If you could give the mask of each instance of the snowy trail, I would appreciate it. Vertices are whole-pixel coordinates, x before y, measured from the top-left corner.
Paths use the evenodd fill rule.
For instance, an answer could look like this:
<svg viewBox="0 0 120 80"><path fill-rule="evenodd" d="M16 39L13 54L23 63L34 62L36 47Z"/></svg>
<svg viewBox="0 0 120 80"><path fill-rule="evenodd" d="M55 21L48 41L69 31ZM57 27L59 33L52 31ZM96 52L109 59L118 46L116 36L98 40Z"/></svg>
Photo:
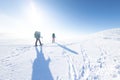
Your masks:
<svg viewBox="0 0 120 80"><path fill-rule="evenodd" d="M28 52L32 50L33 51L34 49L34 53L31 53L29 54L32 56L34 55L34 59L32 59L31 70L31 77L29 77L29 79L34 80L46 79L53 80L65 80L64 76L63 78L62 76L64 75L57 75L56 78L55 78L50 66L53 66L48 64L52 63L55 57L52 56L54 55L59 56L59 58L63 59L64 63L65 61L67 66L66 69L65 74L67 70L67 80L101 80L101 76L103 76L104 77L101 72L102 71L105 69L106 69L107 62L107 58L108 60L110 56L109 57L108 51L106 51L103 47L99 46L95 49L98 49L100 54L99 57L94 59L96 62L95 64L91 63L92 61L88 58L90 57L88 52L87 52L88 50L79 43L78 45L80 46L79 48L81 52L77 53L79 52L75 50L71 50L73 49L68 47L70 47L74 45L74 44L65 45L59 44L58 43L50 46L46 45L41 48L39 46L35 48L36 47L28 46L21 46L23 47L12 48L10 55L9 55L5 57L0 59L0 64L1 64L0 68L1 68L0 70L3 71L4 75L0 75L1 79L6 79L8 78L14 80L19 80L24 78L17 79L14 75L20 71L15 69L22 68L21 66L22 62L20 60L24 61L20 58L22 57L26 58L26 56L29 56ZM113 58L114 62L112 62L117 64L114 66L116 73L110 75L113 76L115 78L119 76L120 74L120 64L119 66L120 61L117 60L119 60L118 58L120 57L115 57L117 58ZM48 48L52 48L53 50L58 48L62 49L58 51L61 51L60 54L56 54L56 51L53 51L45 53L45 50L48 50ZM75 60L76 60L75 57L79 58L78 61L78 62L80 61L83 63L76 63ZM29 57L27 62L31 60L29 59L33 58L33 57ZM61 65L60 63L58 66ZM55 59L56 61L58 60L56 59ZM78 65L79 67L79 68L77 67ZM4 77L6 77L7 74L7 78ZM27 77L26 79L28 79Z"/></svg>
<svg viewBox="0 0 120 80"><path fill-rule="evenodd" d="M120 37L107 36L104 37L97 35L97 37L93 37L82 41L62 43L58 42L53 44L52 43L48 43L44 44L42 48L40 46L36 47L35 47L32 45L6 45L0 45L0 80L41 80L39 79L46 80L119 80L120 78L120 41L118 38Z"/></svg>
<svg viewBox="0 0 120 80"><path fill-rule="evenodd" d="M99 46L96 44L98 47L96 48L99 52L100 53L98 57L94 59L95 63L92 62L90 57L91 57L88 52L88 50L83 44L77 43L79 46L79 51L72 48L72 46L77 45L75 44L63 45L58 43L56 44L51 44L50 46L46 44L43 48L37 47L36 48L31 46L23 46L15 48L12 48L10 53L8 56L4 56L6 57L0 59L0 72L1 70L4 74L5 75L0 75L1 79L0 77L1 80L3 79L8 80L6 79L18 80L23 79L36 80L44 79L53 80L92 80L101 80L101 76L104 77L105 77L101 71L105 71L108 62L110 58L109 58L110 56L104 47ZM114 66L114 71L111 75L107 73L107 76L112 77L114 78L119 77L120 73L119 57L116 56L116 58L112 58ZM27 74L27 75L31 75L31 77L26 77L26 79L24 75L21 76L20 79L15 78L16 72L18 76L22 70L24 64L25 66L27 61L27 64L29 60L29 69L31 69L31 74ZM59 69L64 69L62 70L64 74L61 74L61 72L55 71L51 68L53 67L55 68L59 67ZM21 63L24 61L27 56L30 58L26 59L25 63ZM59 65L55 65L55 63L55 62L60 63ZM64 61L65 65L61 63L63 63ZM27 66L26 70L28 68ZM58 66L61 65L63 66ZM6 77L7 74L7 79ZM31 58L30 56L31 54ZM53 63L54 65L52 65ZM31 64L31 68L30 66ZM65 77L64 75L65 73ZM22 68L21 66L22 65Z"/></svg>
<svg viewBox="0 0 120 80"><path fill-rule="evenodd" d="M63 54L65 57L67 61L67 63L69 67L69 71L68 72L69 76L69 80L88 80L86 79L90 80L89 79L93 80L94 79L98 79L98 75L93 74L95 75L94 76L92 75L91 74L94 69L92 66L91 68L91 64L90 61L88 57L89 57L86 52L84 48L80 47L82 56L81 58L84 60L82 60L83 62L82 67L77 69L78 68L75 68L74 62L74 58L72 58L72 53L75 54L77 53L78 55L78 53L70 49L64 45L58 44L56 44L60 47L64 49L63 50L64 54ZM104 59L107 57L105 57L106 53L103 49L103 52L101 48L100 51L101 54L99 60L98 58L99 62L96 62L99 63L99 67L98 67L96 63L95 65L93 66L96 67L97 66L96 70L98 68L101 68L105 62L104 63ZM71 53L66 53L66 51L69 51ZM78 70L79 70L79 73L75 72ZM74 45L73 43L72 45Z"/></svg>
<svg viewBox="0 0 120 80"><path fill-rule="evenodd" d="M62 45L58 43L57 44L58 46L62 48L63 48L63 52L64 52L63 56L66 58L69 68L68 74L69 76L69 80L77 80L76 70L74 65L73 64L73 60L71 56L69 55L72 54L73 54L77 55L78 53L76 51L72 50L64 45ZM70 52L70 54L66 54L68 53L65 52L66 50ZM69 45L73 45L74 44L69 44ZM68 46L68 44L66 45Z"/></svg>
<svg viewBox="0 0 120 80"><path fill-rule="evenodd" d="M23 60L20 58L24 58L24 56L28 54L25 53L29 50L30 47L29 46L19 47L16 48L16 46L14 47L13 45L11 49L10 47L10 51L8 51L10 54L6 56L1 58L0 61L0 70L3 74L4 75L0 75L0 80L6 79L4 80L10 79L15 80L15 76L16 78L15 73L17 75L19 71L18 69L17 71L17 67L20 66L20 63L21 65ZM5 52L7 52L6 50ZM20 60L22 61L19 61Z"/></svg>

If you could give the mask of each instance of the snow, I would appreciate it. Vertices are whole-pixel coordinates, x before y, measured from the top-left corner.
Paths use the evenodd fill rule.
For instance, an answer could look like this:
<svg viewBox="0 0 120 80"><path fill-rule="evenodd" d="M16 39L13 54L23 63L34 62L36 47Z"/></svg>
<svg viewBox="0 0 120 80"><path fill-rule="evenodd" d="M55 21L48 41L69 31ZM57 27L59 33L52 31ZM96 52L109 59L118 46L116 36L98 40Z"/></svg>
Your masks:
<svg viewBox="0 0 120 80"><path fill-rule="evenodd" d="M90 35L89 38L67 42L65 41L58 41L55 43L44 43L43 47L38 46L34 48L34 45L26 43L19 40L10 40L12 39L6 40L6 41L1 38L0 43L0 80L119 80L120 78L120 29L118 28L116 29L112 29L103 31ZM30 42L33 43L35 42Z"/></svg>

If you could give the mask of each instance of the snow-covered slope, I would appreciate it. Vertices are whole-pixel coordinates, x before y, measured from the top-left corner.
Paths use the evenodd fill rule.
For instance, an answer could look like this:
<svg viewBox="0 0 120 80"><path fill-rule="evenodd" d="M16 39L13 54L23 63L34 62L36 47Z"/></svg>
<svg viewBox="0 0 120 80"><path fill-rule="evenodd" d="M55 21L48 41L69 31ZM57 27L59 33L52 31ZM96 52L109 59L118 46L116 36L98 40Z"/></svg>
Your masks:
<svg viewBox="0 0 120 80"><path fill-rule="evenodd" d="M102 31L97 33L97 34L94 35L98 38L111 39L118 40L119 42L120 38L120 28L114 28L116 29L111 29Z"/></svg>
<svg viewBox="0 0 120 80"><path fill-rule="evenodd" d="M120 30L119 28L117 29L113 29L100 32L93 35L86 39L75 42L68 42L64 41L64 43L62 42L57 42L53 44L51 43L44 43L43 47L41 48L40 46L36 47L32 45L25 44L21 43L14 45L10 44L8 45L4 44L0 45L0 80L119 80L120 78Z"/></svg>

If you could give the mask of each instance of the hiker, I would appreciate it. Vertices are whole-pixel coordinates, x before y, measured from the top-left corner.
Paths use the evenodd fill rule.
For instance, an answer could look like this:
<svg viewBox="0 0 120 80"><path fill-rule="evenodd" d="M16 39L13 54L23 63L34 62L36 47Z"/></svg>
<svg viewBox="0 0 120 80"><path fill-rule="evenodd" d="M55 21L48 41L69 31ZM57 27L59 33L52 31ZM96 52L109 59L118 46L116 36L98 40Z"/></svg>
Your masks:
<svg viewBox="0 0 120 80"><path fill-rule="evenodd" d="M35 31L34 35L35 39L36 37L35 46L37 46L37 42L39 41L41 47L42 45L40 38L41 38L40 33L39 31Z"/></svg>
<svg viewBox="0 0 120 80"><path fill-rule="evenodd" d="M53 33L52 36L52 43L55 43L55 33Z"/></svg>

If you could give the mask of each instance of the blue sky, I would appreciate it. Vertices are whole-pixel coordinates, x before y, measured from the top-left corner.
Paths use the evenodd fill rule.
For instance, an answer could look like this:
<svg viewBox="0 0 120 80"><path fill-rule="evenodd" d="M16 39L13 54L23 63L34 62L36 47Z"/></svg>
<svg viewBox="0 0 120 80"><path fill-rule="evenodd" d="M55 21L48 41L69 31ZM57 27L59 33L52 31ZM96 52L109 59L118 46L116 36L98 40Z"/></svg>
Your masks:
<svg viewBox="0 0 120 80"><path fill-rule="evenodd" d="M104 30L114 28L119 28L120 26L120 4L119 6L120 1L118 0L0 0L0 26L1 30L5 31L6 30L15 32L22 31L28 31L28 33L38 29L42 32L50 33L54 32L58 34L66 35L66 37L69 33L71 35L82 34L86 34L93 33Z"/></svg>
<svg viewBox="0 0 120 80"><path fill-rule="evenodd" d="M53 17L56 17L56 20L67 29L73 31L73 30L76 31L84 31L85 33L89 32L93 32L102 30L112 28L120 27L120 4L119 6L120 1L118 0L73 0L75 1L71 0L48 0L48 2L44 1L40 1L38 0L37 3L39 3L43 2L43 5L49 10L52 15L53 13Z"/></svg>

